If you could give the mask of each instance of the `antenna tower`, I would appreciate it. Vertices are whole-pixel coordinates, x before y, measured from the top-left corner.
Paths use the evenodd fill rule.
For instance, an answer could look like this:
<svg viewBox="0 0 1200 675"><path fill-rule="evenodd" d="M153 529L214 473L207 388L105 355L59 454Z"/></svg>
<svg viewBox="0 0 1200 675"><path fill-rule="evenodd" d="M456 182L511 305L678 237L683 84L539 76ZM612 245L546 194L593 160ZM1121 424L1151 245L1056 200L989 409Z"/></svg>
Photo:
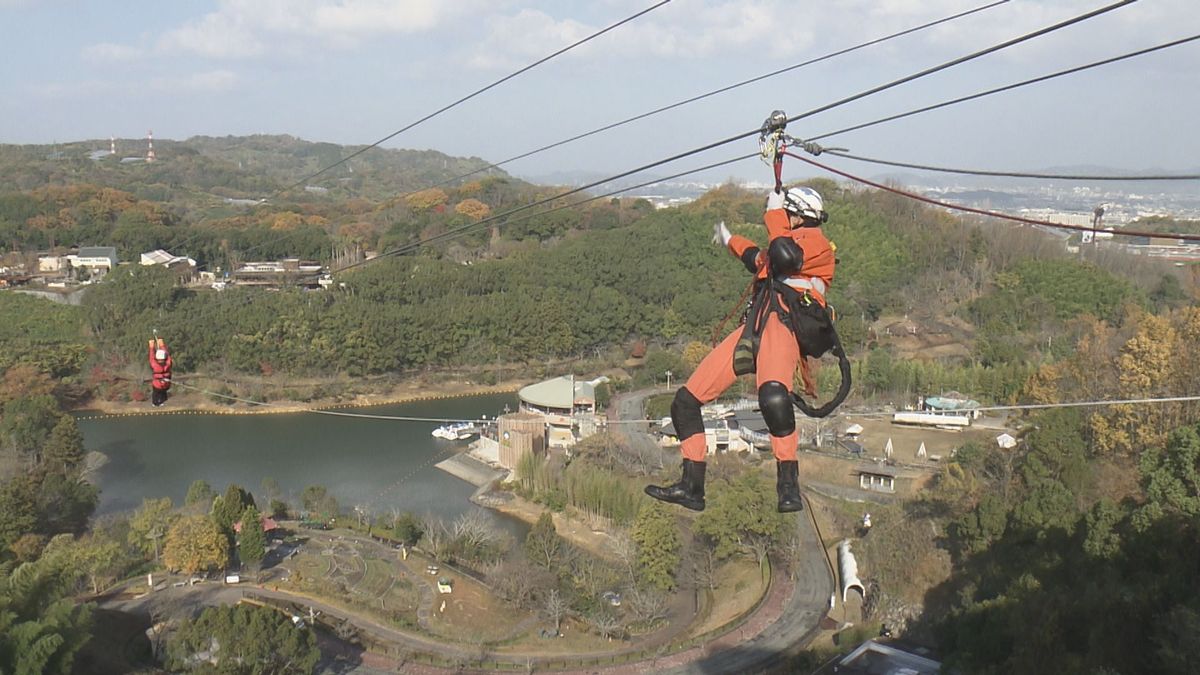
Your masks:
<svg viewBox="0 0 1200 675"><path fill-rule="evenodd" d="M150 130L147 137L148 139L148 151L146 157L146 162L154 162L156 159L155 153L153 147L153 143L152 130Z"/></svg>

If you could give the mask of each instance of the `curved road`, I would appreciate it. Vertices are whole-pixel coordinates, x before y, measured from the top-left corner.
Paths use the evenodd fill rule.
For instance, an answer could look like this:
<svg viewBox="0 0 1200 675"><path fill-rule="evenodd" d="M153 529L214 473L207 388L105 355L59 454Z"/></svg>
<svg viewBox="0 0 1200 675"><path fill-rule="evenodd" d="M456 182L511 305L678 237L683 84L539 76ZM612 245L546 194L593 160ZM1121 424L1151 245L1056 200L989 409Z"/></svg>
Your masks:
<svg viewBox="0 0 1200 675"><path fill-rule="evenodd" d="M770 598L742 630L735 630L726 636L731 644L718 638L706 650L691 650L655 665L674 666L664 671L675 675L717 673L749 673L778 663L782 654L802 648L815 636L834 590L835 580L809 507L796 516L797 531L804 545L804 556L796 563L794 590L785 598ZM636 391L613 398L611 408L622 421L644 419L642 403L648 396L670 392L661 388ZM618 437L636 447L656 446L652 437L636 425L620 424ZM774 614L778 617L755 632L764 617L757 615ZM772 588L779 586L781 575L777 575ZM783 604L777 611L773 606L774 602ZM682 662L690 653L691 659L686 663ZM680 664L670 663L680 659Z"/></svg>

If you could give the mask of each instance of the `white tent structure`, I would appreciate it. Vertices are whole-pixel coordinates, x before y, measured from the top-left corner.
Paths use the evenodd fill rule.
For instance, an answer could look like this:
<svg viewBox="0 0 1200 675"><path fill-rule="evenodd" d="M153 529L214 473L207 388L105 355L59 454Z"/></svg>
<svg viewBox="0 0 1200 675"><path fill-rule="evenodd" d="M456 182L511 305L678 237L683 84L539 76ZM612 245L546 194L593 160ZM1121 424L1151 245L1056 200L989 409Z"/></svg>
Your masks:
<svg viewBox="0 0 1200 675"><path fill-rule="evenodd" d="M886 458L891 459L893 455L894 451L893 442L890 436L886 443L884 451Z"/></svg>

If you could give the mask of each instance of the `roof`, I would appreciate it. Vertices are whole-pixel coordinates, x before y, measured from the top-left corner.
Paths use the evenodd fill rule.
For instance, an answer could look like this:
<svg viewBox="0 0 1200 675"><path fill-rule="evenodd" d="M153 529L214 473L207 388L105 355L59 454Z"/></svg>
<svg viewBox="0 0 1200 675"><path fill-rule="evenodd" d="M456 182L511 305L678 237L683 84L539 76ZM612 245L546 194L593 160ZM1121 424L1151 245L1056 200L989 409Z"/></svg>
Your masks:
<svg viewBox="0 0 1200 675"><path fill-rule="evenodd" d="M81 247L77 255L80 258L108 258L114 261L117 261L117 251L115 247L109 246L102 246L98 247Z"/></svg>
<svg viewBox="0 0 1200 675"><path fill-rule="evenodd" d="M835 663L836 670L823 668L819 672L823 674L827 672L837 672L842 675L889 675L894 674L917 675L936 675L942 672L942 664L937 661L911 652L894 645L886 644L869 639Z"/></svg>
<svg viewBox="0 0 1200 675"><path fill-rule="evenodd" d="M925 398L925 403L931 408L942 410L953 410L977 408L980 407L980 403L972 399L966 399L960 395L956 398L953 394L944 396L933 396Z"/></svg>
<svg viewBox="0 0 1200 675"><path fill-rule="evenodd" d="M900 470L894 467L882 464L871 464L867 465L861 465L856 468L857 473L862 473L886 476L892 477L896 477L900 474Z"/></svg>
<svg viewBox="0 0 1200 675"><path fill-rule="evenodd" d="M161 264L165 264L173 260L176 257L162 249L158 249L141 254L141 264L146 265Z"/></svg>
<svg viewBox="0 0 1200 675"><path fill-rule="evenodd" d="M526 386L519 391L520 399L532 405L551 408L570 409L577 403L594 403L595 399L594 385L585 381L576 381L572 376L561 376L552 379Z"/></svg>

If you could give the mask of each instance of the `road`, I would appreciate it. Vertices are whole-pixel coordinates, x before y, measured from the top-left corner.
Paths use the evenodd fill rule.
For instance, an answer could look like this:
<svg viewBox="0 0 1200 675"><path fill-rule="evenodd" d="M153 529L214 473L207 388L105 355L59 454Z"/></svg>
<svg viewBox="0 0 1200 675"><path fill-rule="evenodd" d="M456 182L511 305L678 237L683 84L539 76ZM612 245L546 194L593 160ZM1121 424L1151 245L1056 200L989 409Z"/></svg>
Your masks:
<svg viewBox="0 0 1200 675"><path fill-rule="evenodd" d="M748 673L768 667L778 662L784 653L803 647L817 634L820 620L825 614L834 591L835 580L809 508L796 516L797 531L804 545L805 554L797 563L794 584L784 584L792 589L786 598L768 598L757 614L775 616L774 621L750 620L738 633L734 644L724 649L694 650L691 661L664 671L676 675L691 675L711 673ZM614 398L612 408L621 420L643 419L642 403L647 397L668 391L662 388L628 393ZM621 424L619 438L624 437L631 444L654 444L653 438L635 425ZM780 586L778 575L772 589ZM773 608L772 603L779 603L781 607ZM686 658L689 654L677 655Z"/></svg>

